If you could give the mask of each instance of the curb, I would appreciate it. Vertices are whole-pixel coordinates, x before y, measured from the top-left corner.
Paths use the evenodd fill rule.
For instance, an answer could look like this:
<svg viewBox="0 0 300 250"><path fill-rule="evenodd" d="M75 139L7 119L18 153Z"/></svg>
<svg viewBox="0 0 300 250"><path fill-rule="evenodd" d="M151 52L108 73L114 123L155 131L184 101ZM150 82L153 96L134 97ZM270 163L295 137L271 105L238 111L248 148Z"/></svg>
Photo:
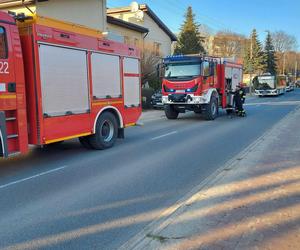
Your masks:
<svg viewBox="0 0 300 250"><path fill-rule="evenodd" d="M270 134L274 133L277 129L282 127L294 114L300 111L300 106L297 106L291 111L277 123L269 129L237 155L215 171L180 199L173 205L168 208L154 221L149 224L137 234L130 239L121 246L118 250L139 249L146 249L147 246L152 240L146 236L150 234L157 235L172 222L173 218L177 215L181 213L181 211L191 204L195 200L198 193L205 188L207 189L214 185L218 181L223 178L227 174L229 170L235 169L241 160L247 156L253 149L264 141Z"/></svg>

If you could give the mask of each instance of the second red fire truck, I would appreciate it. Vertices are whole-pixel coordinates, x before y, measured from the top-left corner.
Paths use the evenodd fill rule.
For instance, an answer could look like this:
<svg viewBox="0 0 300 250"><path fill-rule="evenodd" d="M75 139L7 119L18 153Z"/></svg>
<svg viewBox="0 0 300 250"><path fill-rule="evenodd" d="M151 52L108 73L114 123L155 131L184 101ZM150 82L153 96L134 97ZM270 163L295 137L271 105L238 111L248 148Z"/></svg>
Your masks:
<svg viewBox="0 0 300 250"><path fill-rule="evenodd" d="M198 55L176 55L165 58L163 62L164 74L162 85L162 101L164 105L166 117L169 119L176 119L179 113L184 113L187 109L198 113L203 113L208 120L214 120L218 114L219 107L227 110L227 112L231 112L233 108L233 93L238 85L242 84L243 74L243 66L234 62L226 61L226 59L211 57L205 57Z"/></svg>
<svg viewBox="0 0 300 250"><path fill-rule="evenodd" d="M0 157L6 157L17 154L28 152L30 144L43 146L74 138L78 138L85 147L97 149L104 149L113 146L116 138L124 136L124 128L135 124L141 113L141 93L140 54L137 49L121 43L105 40L98 31L76 25L42 17L34 16L30 18L20 15L14 18L6 13L0 11Z"/></svg>

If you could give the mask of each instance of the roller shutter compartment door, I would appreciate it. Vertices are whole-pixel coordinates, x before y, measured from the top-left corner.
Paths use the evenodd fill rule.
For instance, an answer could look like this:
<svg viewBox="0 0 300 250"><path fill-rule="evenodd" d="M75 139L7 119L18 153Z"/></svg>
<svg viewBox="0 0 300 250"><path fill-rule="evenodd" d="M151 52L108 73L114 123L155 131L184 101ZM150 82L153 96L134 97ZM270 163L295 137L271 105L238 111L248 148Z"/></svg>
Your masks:
<svg viewBox="0 0 300 250"><path fill-rule="evenodd" d="M40 67L43 113L48 116L61 116L65 115L86 113L89 109L89 92L87 66L87 55L86 51L72 49L46 45L39 45Z"/></svg>
<svg viewBox="0 0 300 250"><path fill-rule="evenodd" d="M138 59L130 58L125 58L124 61L124 101L125 107L136 107L140 106L141 100L141 96L140 75L140 66L139 61Z"/></svg>
<svg viewBox="0 0 300 250"><path fill-rule="evenodd" d="M120 57L118 56L103 54L97 53L93 53L91 57L92 65L92 74L93 92L93 96L98 99L103 98L117 98L121 97L121 88L120 65Z"/></svg>

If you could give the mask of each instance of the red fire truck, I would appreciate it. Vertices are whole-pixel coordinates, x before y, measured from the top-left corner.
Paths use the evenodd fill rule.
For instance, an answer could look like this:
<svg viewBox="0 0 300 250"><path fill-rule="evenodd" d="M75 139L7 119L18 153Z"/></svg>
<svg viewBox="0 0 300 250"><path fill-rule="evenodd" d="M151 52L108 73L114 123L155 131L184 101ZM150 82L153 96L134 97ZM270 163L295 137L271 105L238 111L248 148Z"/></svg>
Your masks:
<svg viewBox="0 0 300 250"><path fill-rule="evenodd" d="M135 125L141 113L140 54L137 49L120 43L105 40L100 32L80 26L47 18L35 16L28 18L23 15L13 16L0 11L0 156L6 157L20 153L28 152L30 144L43 146L74 138L78 138L85 147L97 149L103 149L112 147L117 137L124 138L124 127Z"/></svg>
<svg viewBox="0 0 300 250"><path fill-rule="evenodd" d="M219 107L226 109L227 112L231 112L233 108L233 91L235 90L236 86L242 83L243 69L242 65L232 62L226 61L226 59L211 57L205 57L198 55L176 55L167 57L163 61L164 75L162 83L162 101L164 105L166 117L169 119L176 119L179 113L183 113L187 110L193 111L196 113L204 113L207 120L214 120L218 114Z"/></svg>

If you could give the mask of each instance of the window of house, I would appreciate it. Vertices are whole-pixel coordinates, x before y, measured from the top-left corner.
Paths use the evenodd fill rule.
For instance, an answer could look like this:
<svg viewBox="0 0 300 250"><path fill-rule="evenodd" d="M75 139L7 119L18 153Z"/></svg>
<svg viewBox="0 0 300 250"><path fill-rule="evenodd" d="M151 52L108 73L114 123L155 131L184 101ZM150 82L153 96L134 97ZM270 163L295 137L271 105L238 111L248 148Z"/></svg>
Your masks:
<svg viewBox="0 0 300 250"><path fill-rule="evenodd" d="M139 39L135 38L134 41L134 45L135 47L139 47Z"/></svg>
<svg viewBox="0 0 300 250"><path fill-rule="evenodd" d="M124 36L124 43L128 45L130 45L130 38L128 36Z"/></svg>
<svg viewBox="0 0 300 250"><path fill-rule="evenodd" d="M159 43L154 42L154 53L156 56L160 56L160 48L161 44Z"/></svg>
<svg viewBox="0 0 300 250"><path fill-rule="evenodd" d="M8 52L7 54L7 49L6 34L5 29L2 27L0 27L0 59L4 59L7 58Z"/></svg>

